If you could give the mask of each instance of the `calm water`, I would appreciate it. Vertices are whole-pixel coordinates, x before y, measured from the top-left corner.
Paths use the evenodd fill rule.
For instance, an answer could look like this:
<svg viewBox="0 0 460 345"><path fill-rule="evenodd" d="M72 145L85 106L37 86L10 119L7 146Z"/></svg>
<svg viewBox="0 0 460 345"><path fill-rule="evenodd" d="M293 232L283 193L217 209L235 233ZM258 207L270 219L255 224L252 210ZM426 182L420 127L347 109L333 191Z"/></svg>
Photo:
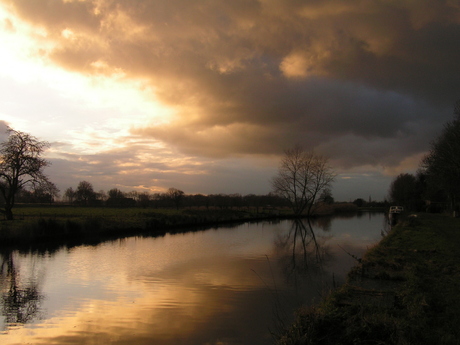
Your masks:
<svg viewBox="0 0 460 345"><path fill-rule="evenodd" d="M383 213L365 213L359 216L327 218L312 224L290 221L253 223L154 238L130 238L104 243L94 246L81 246L44 253L5 253L1 254L0 289L0 344L213 344L270 344L273 340L271 333L277 331L282 322L290 323L295 309L303 303L315 303L331 285L341 283L355 261L348 253L358 256L381 238L381 231L385 226Z"/></svg>

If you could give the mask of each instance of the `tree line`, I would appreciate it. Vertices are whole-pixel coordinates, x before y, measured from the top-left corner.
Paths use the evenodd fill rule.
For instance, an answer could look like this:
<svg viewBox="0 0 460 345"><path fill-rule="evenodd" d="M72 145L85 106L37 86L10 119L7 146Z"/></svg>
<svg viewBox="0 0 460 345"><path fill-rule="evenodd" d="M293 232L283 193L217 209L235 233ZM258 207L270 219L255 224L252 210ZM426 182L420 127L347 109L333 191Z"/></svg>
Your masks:
<svg viewBox="0 0 460 345"><path fill-rule="evenodd" d="M335 173L328 164L328 159L311 151L306 151L298 145L291 149L287 149L279 167L278 172L272 179L272 192L266 195L217 194L207 195L198 194L188 195L176 188L169 188L165 193L131 192L123 192L115 187L107 192L103 191L96 192L92 184L87 181L80 181L76 188L70 187L65 190L64 195L66 202L73 205L92 206L133 207L131 206L150 207L204 207L232 208L237 207L290 207L296 216L310 215L314 206L319 203L330 204L334 202L330 187L335 177ZM26 133L7 127L8 139L0 145L0 200L2 204L0 211L9 220L14 219L12 210L16 203L52 203L59 193L58 189L48 178L44 173L44 168L51 164L41 156L45 149L49 147L48 143Z"/></svg>
<svg viewBox="0 0 460 345"><path fill-rule="evenodd" d="M284 207L289 206L285 199L272 193L265 195L256 195L254 194L242 195L238 193L230 194L211 194L207 195L199 194L185 194L182 190L171 187L166 192L160 193L154 193L134 191L124 192L117 188L113 188L106 192L102 190L97 192L94 189L92 184L87 181L81 181L75 189L71 187L65 189L63 201L71 205L92 206L129 207L177 208L176 209L187 207L220 208L267 207L267 206L280 207Z"/></svg>
<svg viewBox="0 0 460 345"><path fill-rule="evenodd" d="M391 201L400 205L411 211L417 211L440 212L448 210L459 212L460 190L460 99L455 104L452 120L447 122L439 136L432 141L430 147L430 151L423 158L419 164L419 168L415 174L407 173L401 173L393 180L389 188L389 196Z"/></svg>

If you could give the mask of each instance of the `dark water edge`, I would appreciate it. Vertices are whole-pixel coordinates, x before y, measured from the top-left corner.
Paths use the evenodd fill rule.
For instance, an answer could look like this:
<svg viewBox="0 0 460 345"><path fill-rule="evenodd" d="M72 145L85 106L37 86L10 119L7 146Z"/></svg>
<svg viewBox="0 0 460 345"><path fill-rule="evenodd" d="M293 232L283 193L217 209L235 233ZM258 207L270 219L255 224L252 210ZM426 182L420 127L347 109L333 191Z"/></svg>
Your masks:
<svg viewBox="0 0 460 345"><path fill-rule="evenodd" d="M269 222L276 223L286 219L292 219L297 218L291 214L282 214L270 212L257 214L245 211L228 209L224 210L202 211L191 210L179 215L170 215L157 212L154 217L140 219L136 220L135 225L129 222L112 221L103 216L91 216L77 219L61 217L45 217L19 224L13 224L18 221L6 221L0 222L0 250L5 251L11 250L47 252L53 252L62 247L72 248L81 245L97 245L101 243L134 236L145 237L161 237L167 234L174 234L215 229L221 226L230 227L236 227L245 223ZM383 210L377 209L373 210L356 210L337 212L333 214L315 215L310 217L313 221L326 222L332 217L351 218L369 213L381 213Z"/></svg>
<svg viewBox="0 0 460 345"><path fill-rule="evenodd" d="M221 226L230 227L236 227L244 223L269 222L273 223L292 218L291 216L281 216L268 215L243 217L240 212L224 212L218 218L208 219L179 219L173 216L166 216L161 219L154 219L145 222L144 226L134 226L119 224L107 224L103 217L93 217L83 220L76 221L68 219L41 218L31 223L30 222L19 228L8 227L7 221L1 223L0 234L0 250L36 251L41 252L53 252L63 247L71 248L81 245L97 245L104 242L113 241L132 236L145 237L161 237L167 234L175 234L215 229Z"/></svg>

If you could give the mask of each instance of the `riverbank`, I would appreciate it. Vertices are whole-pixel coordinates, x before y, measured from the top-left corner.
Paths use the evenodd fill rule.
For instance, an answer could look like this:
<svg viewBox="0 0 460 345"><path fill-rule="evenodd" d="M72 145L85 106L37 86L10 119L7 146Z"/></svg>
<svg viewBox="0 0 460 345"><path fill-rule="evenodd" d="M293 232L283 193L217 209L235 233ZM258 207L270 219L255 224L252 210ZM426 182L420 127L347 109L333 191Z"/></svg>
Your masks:
<svg viewBox="0 0 460 345"><path fill-rule="evenodd" d="M254 221L275 218L281 214L288 215L287 211L283 212L266 209L262 210L220 209L152 209L130 208L117 208L58 206L17 208L16 213L16 219L12 221L0 221L0 246L24 246L45 243L60 243L64 244L68 241L74 243L91 240L101 241L113 238L137 235L161 236L169 232L177 232L184 228L190 229L216 226L220 224L236 222Z"/></svg>
<svg viewBox="0 0 460 345"><path fill-rule="evenodd" d="M358 266L350 272L347 283L329 295L320 305L300 310L294 323L281 337L278 343L283 345L292 344L460 344L460 301L457 296L460 289L460 220L442 215L420 214L416 217L407 217L391 230L389 234L365 254Z"/></svg>
<svg viewBox="0 0 460 345"><path fill-rule="evenodd" d="M0 247L26 247L32 245L51 244L57 245L70 243L74 245L91 241L102 241L117 238L137 235L144 236L161 236L167 233L202 229L230 223L240 224L241 222L271 220L293 217L292 211L287 208L260 207L222 208L192 208L168 209L138 208L82 207L66 205L43 205L39 206L18 206L15 210L15 221L0 221ZM359 211L355 205L347 203L338 203L315 208L315 216L331 215L335 213L354 212Z"/></svg>

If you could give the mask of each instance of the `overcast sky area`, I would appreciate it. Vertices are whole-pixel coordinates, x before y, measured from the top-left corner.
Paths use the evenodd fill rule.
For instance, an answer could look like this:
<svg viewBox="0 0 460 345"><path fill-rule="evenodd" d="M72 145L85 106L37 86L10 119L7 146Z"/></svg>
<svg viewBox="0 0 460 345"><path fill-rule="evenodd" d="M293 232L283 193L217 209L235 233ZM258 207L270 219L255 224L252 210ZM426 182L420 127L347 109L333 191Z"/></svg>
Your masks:
<svg viewBox="0 0 460 345"><path fill-rule="evenodd" d="M331 192L337 201L351 201L357 198L384 200L393 177L401 173L414 173L444 124L452 118L454 103L460 96L460 3L456 0L355 0L231 0L0 0L0 139L4 139L5 126L29 133L52 144L45 157L53 164L45 171L62 192L84 180L91 182L97 191L112 189L162 192L172 186L187 193L266 194L271 191L270 180L275 173L284 150L297 144L326 156L337 175Z"/></svg>

